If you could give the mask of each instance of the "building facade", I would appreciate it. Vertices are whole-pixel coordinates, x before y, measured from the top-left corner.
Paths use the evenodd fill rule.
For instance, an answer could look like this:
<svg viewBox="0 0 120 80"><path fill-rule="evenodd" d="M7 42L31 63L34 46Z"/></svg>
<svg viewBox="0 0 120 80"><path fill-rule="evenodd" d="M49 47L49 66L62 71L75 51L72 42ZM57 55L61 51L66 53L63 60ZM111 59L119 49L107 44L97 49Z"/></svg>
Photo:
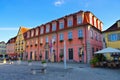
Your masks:
<svg viewBox="0 0 120 80"><path fill-rule="evenodd" d="M3 41L1 41L0 44L0 60L1 60L6 57L6 43Z"/></svg>
<svg viewBox="0 0 120 80"><path fill-rule="evenodd" d="M22 60L23 56L23 55L25 51L25 44L24 35L23 34L30 29L24 27L20 27L20 28L16 37L15 46L15 54L16 52L18 56L16 57L20 57Z"/></svg>
<svg viewBox="0 0 120 80"><path fill-rule="evenodd" d="M6 47L6 53L9 57L9 58L13 59L17 59L17 55L15 51L15 47L16 37L14 37L9 40L8 41Z"/></svg>
<svg viewBox="0 0 120 80"><path fill-rule="evenodd" d="M119 20L114 23L114 24L104 31L103 30L103 34L104 38L103 38L106 45L104 46L106 47L110 47L120 49L120 45L119 47L120 41L120 20ZM112 59L110 56L112 55L108 54L107 55L108 59Z"/></svg>
<svg viewBox="0 0 120 80"><path fill-rule="evenodd" d="M31 29L25 33L24 33L26 44L25 55L26 53L25 58L29 60L49 60L54 62L55 61L60 61L64 59L60 57L61 53L63 56L64 52L64 41L66 45L66 55L67 61L72 61L88 63L93 56L95 51L102 49L102 32L101 34L103 24L102 23L94 14L89 11L83 12L85 11L80 11L75 13L74 13L52 21L42 25L38 26L35 28Z"/></svg>

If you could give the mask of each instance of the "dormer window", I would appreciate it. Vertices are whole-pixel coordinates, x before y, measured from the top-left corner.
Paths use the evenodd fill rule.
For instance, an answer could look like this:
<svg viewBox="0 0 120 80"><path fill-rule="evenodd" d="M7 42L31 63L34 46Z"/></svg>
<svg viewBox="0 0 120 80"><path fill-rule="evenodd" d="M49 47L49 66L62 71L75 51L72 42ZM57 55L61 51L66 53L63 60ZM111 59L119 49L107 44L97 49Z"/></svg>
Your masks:
<svg viewBox="0 0 120 80"><path fill-rule="evenodd" d="M43 34L44 30L43 26L40 31L40 34Z"/></svg>
<svg viewBox="0 0 120 80"><path fill-rule="evenodd" d="M52 31L56 31L56 23L53 23L52 26Z"/></svg>
<svg viewBox="0 0 120 80"><path fill-rule="evenodd" d="M50 25L47 25L46 28L46 32L47 34L50 30Z"/></svg>
<svg viewBox="0 0 120 80"><path fill-rule="evenodd" d="M69 27L73 26L73 20L72 19L68 19L67 26L68 24L68 28Z"/></svg>
<svg viewBox="0 0 120 80"><path fill-rule="evenodd" d="M35 36L34 35L34 30L32 30L31 37Z"/></svg>
<svg viewBox="0 0 120 80"><path fill-rule="evenodd" d="M38 34L38 29L36 29L36 37Z"/></svg>
<svg viewBox="0 0 120 80"><path fill-rule="evenodd" d="M59 24L59 28L62 29L64 28L64 22L60 22Z"/></svg>
<svg viewBox="0 0 120 80"><path fill-rule="evenodd" d="M31 37L30 36L30 32L28 30L27 34L27 38Z"/></svg>
<svg viewBox="0 0 120 80"><path fill-rule="evenodd" d="M81 24L82 22L82 16L77 16L77 24Z"/></svg>

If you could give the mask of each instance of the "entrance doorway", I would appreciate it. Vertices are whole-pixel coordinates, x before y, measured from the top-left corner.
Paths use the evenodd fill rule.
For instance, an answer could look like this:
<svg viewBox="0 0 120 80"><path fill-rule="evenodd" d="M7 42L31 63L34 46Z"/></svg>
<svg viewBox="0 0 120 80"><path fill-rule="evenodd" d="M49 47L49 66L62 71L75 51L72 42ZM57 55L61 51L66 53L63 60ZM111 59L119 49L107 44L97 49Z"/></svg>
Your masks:
<svg viewBox="0 0 120 80"><path fill-rule="evenodd" d="M30 60L32 60L32 52L30 52Z"/></svg>
<svg viewBox="0 0 120 80"><path fill-rule="evenodd" d="M48 60L49 56L49 51L47 49L45 52L45 60Z"/></svg>
<svg viewBox="0 0 120 80"><path fill-rule="evenodd" d="M69 54L69 60L73 60L73 48L69 48L68 50Z"/></svg>

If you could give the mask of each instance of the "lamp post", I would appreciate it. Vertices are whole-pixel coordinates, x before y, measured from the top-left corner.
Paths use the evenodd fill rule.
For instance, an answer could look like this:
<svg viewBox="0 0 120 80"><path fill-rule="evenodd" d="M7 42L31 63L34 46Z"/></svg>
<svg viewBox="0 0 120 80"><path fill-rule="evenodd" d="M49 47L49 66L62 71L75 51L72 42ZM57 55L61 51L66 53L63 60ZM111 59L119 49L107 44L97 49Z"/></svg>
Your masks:
<svg viewBox="0 0 120 80"><path fill-rule="evenodd" d="M64 69L67 69L66 62L66 42L64 40Z"/></svg>

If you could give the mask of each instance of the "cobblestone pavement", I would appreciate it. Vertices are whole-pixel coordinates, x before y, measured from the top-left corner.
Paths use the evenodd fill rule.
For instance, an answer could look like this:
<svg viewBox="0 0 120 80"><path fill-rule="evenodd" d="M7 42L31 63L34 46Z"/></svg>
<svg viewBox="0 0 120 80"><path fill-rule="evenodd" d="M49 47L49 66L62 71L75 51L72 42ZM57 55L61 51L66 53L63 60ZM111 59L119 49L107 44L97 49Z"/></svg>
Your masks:
<svg viewBox="0 0 120 80"><path fill-rule="evenodd" d="M31 69L34 68L38 68L42 65L41 64L40 62L32 62L32 65L28 65L28 63L27 62L23 62L19 63L18 62L14 62L14 64L6 64L0 63L0 80L120 80L120 69L116 69L100 68L90 68L89 65L84 64L72 63L67 63L67 69L64 69L64 64L62 63L48 63L47 65L47 69L46 73L42 73L39 71L36 72L36 74L32 74Z"/></svg>

